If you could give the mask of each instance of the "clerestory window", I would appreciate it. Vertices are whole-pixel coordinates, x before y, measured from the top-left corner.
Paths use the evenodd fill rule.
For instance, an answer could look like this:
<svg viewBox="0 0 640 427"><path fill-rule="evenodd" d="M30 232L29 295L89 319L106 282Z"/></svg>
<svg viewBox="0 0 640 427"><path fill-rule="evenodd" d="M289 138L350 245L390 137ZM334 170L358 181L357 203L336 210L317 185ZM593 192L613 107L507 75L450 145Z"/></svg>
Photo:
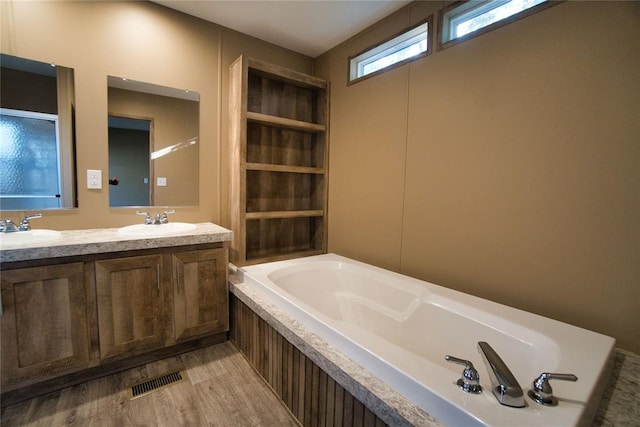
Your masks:
<svg viewBox="0 0 640 427"><path fill-rule="evenodd" d="M431 18L417 25L392 38L349 59L349 67L350 71L349 82L353 83L371 75L379 73L425 56L431 53L429 32L431 32L430 26Z"/></svg>
<svg viewBox="0 0 640 427"><path fill-rule="evenodd" d="M440 11L439 48L444 48L511 22L550 5L551 1L545 0L490 0L486 1L468 1L454 4Z"/></svg>

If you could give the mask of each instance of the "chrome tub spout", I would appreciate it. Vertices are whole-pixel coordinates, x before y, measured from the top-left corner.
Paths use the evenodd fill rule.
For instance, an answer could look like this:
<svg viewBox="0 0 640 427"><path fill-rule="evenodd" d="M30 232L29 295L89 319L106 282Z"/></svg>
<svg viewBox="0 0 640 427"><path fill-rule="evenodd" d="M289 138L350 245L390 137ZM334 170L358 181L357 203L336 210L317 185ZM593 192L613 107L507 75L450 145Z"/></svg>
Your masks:
<svg viewBox="0 0 640 427"><path fill-rule="evenodd" d="M502 405L519 408L526 406L523 390L505 363L490 345L485 342L478 342L478 350L481 355L487 367L488 372L491 381L493 394Z"/></svg>

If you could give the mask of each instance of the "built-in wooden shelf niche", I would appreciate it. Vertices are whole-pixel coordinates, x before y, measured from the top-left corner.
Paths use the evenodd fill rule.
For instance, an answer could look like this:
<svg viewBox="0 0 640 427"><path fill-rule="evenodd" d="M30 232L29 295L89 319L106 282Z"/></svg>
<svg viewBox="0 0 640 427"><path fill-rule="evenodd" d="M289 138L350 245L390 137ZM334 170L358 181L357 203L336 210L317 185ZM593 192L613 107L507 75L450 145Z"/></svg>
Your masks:
<svg viewBox="0 0 640 427"><path fill-rule="evenodd" d="M327 230L328 94L328 84L324 80L279 66L241 56L230 66L230 120L231 162L230 221L234 236L230 253L231 261L238 266L324 253L326 252Z"/></svg>

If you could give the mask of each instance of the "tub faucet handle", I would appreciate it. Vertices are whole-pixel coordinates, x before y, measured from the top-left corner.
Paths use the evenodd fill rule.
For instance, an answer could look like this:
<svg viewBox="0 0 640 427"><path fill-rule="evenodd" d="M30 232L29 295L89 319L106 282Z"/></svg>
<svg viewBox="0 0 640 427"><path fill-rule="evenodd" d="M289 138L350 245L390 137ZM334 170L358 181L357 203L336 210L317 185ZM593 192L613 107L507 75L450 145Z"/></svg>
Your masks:
<svg viewBox="0 0 640 427"><path fill-rule="evenodd" d="M578 380L578 377L572 374L543 373L533 381L532 388L528 393L528 396L537 403L543 405L555 406L558 404L558 400L553 396L553 392L549 380L554 379L574 382Z"/></svg>
<svg viewBox="0 0 640 427"><path fill-rule="evenodd" d="M470 361L452 356L446 354L445 359L446 361L459 364L465 366L462 376L456 383L462 390L468 393L477 394L482 393L482 387L479 383L479 374Z"/></svg>

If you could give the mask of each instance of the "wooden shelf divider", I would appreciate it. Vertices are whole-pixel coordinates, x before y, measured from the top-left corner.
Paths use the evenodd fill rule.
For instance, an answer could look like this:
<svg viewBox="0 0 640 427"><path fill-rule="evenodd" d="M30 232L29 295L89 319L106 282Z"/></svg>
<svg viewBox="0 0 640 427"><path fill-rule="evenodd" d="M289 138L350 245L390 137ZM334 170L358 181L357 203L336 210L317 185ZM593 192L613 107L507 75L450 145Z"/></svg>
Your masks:
<svg viewBox="0 0 640 427"><path fill-rule="evenodd" d="M246 169L249 170L277 172L301 173L306 174L317 174L321 175L325 173L324 168L319 168L298 166L278 165L269 164L261 163L246 163Z"/></svg>
<svg viewBox="0 0 640 427"><path fill-rule="evenodd" d="M254 122L268 126L314 133L326 131L326 126L324 125L297 120L290 119L254 112L247 111L247 121Z"/></svg>
<svg viewBox="0 0 640 427"><path fill-rule="evenodd" d="M256 212L246 212L246 219L262 219L285 218L293 218L316 217L321 217L324 215L324 211L320 210L301 210L297 211L278 211Z"/></svg>

